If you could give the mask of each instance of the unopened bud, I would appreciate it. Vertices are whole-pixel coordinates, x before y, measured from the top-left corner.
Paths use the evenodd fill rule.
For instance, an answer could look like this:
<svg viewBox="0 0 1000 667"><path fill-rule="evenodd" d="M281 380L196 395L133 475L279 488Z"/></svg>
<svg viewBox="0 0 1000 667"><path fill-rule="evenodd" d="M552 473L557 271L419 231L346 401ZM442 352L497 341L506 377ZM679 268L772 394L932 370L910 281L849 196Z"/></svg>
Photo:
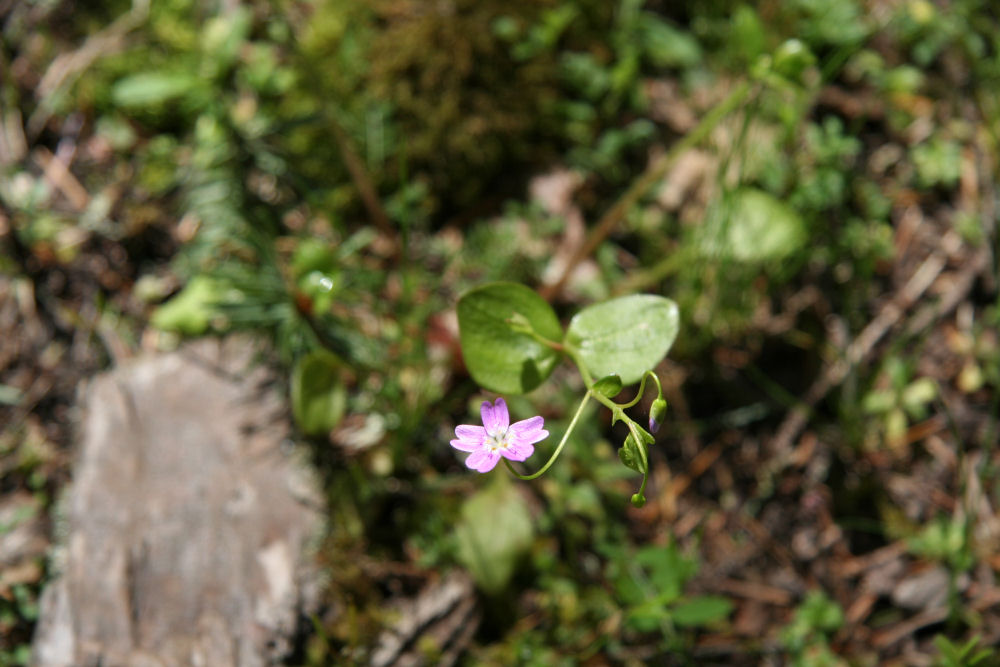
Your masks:
<svg viewBox="0 0 1000 667"><path fill-rule="evenodd" d="M649 431L652 433L657 433L665 418L667 404L664 398L658 398L653 401L650 409L649 418Z"/></svg>

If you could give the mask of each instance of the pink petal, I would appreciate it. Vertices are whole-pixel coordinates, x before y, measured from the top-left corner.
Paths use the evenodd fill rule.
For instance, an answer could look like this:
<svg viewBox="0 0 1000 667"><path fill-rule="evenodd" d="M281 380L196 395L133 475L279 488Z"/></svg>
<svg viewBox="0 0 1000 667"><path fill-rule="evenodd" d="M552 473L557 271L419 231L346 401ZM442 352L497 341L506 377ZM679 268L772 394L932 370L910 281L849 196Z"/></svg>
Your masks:
<svg viewBox="0 0 1000 667"><path fill-rule="evenodd" d="M491 471L496 465L501 456L496 452L492 452L486 449L480 449L469 456L466 460L466 465L471 469L484 473Z"/></svg>
<svg viewBox="0 0 1000 667"><path fill-rule="evenodd" d="M467 441L481 443L487 436L486 430L483 427L474 425L458 425L455 430L457 438Z"/></svg>
<svg viewBox="0 0 1000 667"><path fill-rule="evenodd" d="M536 416L531 418L514 423L509 427L509 431L515 435L526 434L535 431L542 430L544 423L544 418L540 416Z"/></svg>
<svg viewBox="0 0 1000 667"><path fill-rule="evenodd" d="M481 405L481 415L485 429L491 435L503 432L508 428L509 422L509 413L504 399L501 397L496 399L495 406L491 406L488 400Z"/></svg>
<svg viewBox="0 0 1000 667"><path fill-rule="evenodd" d="M479 442L474 442L466 440L456 439L450 441L450 445L455 449L466 452L473 452L479 450L483 445Z"/></svg>
<svg viewBox="0 0 1000 667"><path fill-rule="evenodd" d="M549 431L540 428L536 430L511 433L507 441L513 444L533 444L545 439L549 436Z"/></svg>
<svg viewBox="0 0 1000 667"><path fill-rule="evenodd" d="M506 458L513 461L524 461L534 453L534 447L532 444L523 442L511 442L508 447L499 452Z"/></svg>

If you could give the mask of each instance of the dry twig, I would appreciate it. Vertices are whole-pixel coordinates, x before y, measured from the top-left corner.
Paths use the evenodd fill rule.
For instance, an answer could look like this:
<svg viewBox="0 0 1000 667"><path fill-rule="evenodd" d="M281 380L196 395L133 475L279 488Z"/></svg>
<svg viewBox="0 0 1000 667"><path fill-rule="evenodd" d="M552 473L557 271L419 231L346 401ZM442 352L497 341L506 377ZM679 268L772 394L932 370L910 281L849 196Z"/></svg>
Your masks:
<svg viewBox="0 0 1000 667"><path fill-rule="evenodd" d="M28 120L27 127L29 137L36 137L46 124L52 112L52 102L54 93L70 83L80 74L88 68L99 58L124 49L126 35L141 24L147 18L149 10L149 0L133 0L132 8L105 28L89 37L78 50L59 55L49 66L40 81L35 91L39 104Z"/></svg>
<svg viewBox="0 0 1000 667"><path fill-rule="evenodd" d="M845 379L854 367L870 355L875 346L906 312L929 288L945 268L946 258L943 253L935 252L927 258L893 299L886 303L877 315L848 347L843 357L827 367L821 375L809 388L802 402L792 408L779 428L774 440L774 448L778 455L778 460L782 462L790 451L793 443L805 426L812 408Z"/></svg>

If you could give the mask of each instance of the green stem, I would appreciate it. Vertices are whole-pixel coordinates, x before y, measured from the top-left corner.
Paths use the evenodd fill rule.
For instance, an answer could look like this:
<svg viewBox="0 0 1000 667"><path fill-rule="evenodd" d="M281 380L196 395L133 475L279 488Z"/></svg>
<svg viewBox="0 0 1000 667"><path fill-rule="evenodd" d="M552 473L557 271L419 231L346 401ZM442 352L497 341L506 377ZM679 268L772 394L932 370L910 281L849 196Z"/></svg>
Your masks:
<svg viewBox="0 0 1000 667"><path fill-rule="evenodd" d="M616 295L629 294L641 291L649 286L660 282L685 265L696 254L690 249L682 249L674 252L647 269L635 273L621 281L611 292Z"/></svg>
<svg viewBox="0 0 1000 667"><path fill-rule="evenodd" d="M587 401L593 393L588 390L566 430L559 444L550 458L541 469L534 473L529 475L522 475L516 472L508 459L504 458L504 462L511 474L519 479L527 481L536 479L547 471L559 456L582 413Z"/></svg>
<svg viewBox="0 0 1000 667"><path fill-rule="evenodd" d="M579 355L578 351L572 345L568 344L563 346L563 350L572 360L577 367L584 381L585 385L589 391L591 387L594 383L593 379ZM604 396L595 393L595 397L599 400Z"/></svg>
<svg viewBox="0 0 1000 667"><path fill-rule="evenodd" d="M662 396L662 386L656 374L650 370L645 373L642 378L639 390L634 398L631 402L618 406L622 409L627 409L637 404L641 399L644 393L645 384L648 377L652 377L654 379L658 392L658 396Z"/></svg>
<svg viewBox="0 0 1000 667"><path fill-rule="evenodd" d="M515 321L513 317L506 321L514 331L530 336L536 341L545 346L559 353L565 353L566 349L564 345L558 342L546 338L536 332L529 321L523 318L521 322ZM515 316L519 315L515 312Z"/></svg>
<svg viewBox="0 0 1000 667"><path fill-rule="evenodd" d="M642 506L645 502L644 492L647 485L648 477L648 456L645 442L640 437L635 422L630 420L628 426L634 440L635 440L639 454L642 459L642 480L640 488L637 493L632 496L632 503L638 507Z"/></svg>
<svg viewBox="0 0 1000 667"><path fill-rule="evenodd" d="M531 334L534 339L540 343L559 353L564 353L566 350L565 346L559 342L553 341L543 337L539 334L532 332Z"/></svg>
<svg viewBox="0 0 1000 667"><path fill-rule="evenodd" d="M730 95L718 104L705 115L697 126L681 139L674 143L666 154L651 164L643 174L626 191L596 224L585 243L581 246L566 265L557 281L549 287L542 290L542 297L550 300L560 294L573 271L582 260L594 252L600 244L638 201L643 197L652 186L660 182L679 156L702 141L732 112L744 104L753 90L753 81L744 81L733 90Z"/></svg>

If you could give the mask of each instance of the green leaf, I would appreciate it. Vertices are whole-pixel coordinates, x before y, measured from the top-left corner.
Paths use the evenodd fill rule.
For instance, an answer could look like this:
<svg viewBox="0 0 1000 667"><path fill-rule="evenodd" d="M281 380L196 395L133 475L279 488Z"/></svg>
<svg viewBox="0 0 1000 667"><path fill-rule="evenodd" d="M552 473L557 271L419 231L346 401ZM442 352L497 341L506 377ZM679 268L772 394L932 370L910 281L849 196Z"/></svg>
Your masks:
<svg viewBox="0 0 1000 667"><path fill-rule="evenodd" d="M831 633L836 631L843 625L844 619L843 611L838 603L830 598L821 590L814 590L809 592L796 611L795 620L811 630Z"/></svg>
<svg viewBox="0 0 1000 667"><path fill-rule="evenodd" d="M777 260L793 254L804 246L807 238L805 225L801 217L789 207L768 193L754 189L743 189L733 193L728 205L722 207L717 215L711 216L704 225L701 248L704 253L734 259L738 261L758 263Z"/></svg>
<svg viewBox="0 0 1000 667"><path fill-rule="evenodd" d="M685 557L673 543L665 546L645 546L636 553L635 559L644 569L652 588L666 605L680 597L684 586L697 572L697 564L693 559Z"/></svg>
<svg viewBox="0 0 1000 667"><path fill-rule="evenodd" d="M896 392L889 390L874 390L863 397L861 407L866 414L879 414L887 412L894 408L897 398Z"/></svg>
<svg viewBox="0 0 1000 667"><path fill-rule="evenodd" d="M775 50L772 69L786 79L795 83L803 82L803 74L806 69L816 64L816 58L804 42L793 38L785 41Z"/></svg>
<svg viewBox="0 0 1000 667"><path fill-rule="evenodd" d="M497 593L509 582L518 560L528 551L533 539L533 525L528 508L517 488L504 476L498 476L497 481L465 502L461 514L462 518L456 529L457 558L470 572L480 587L488 593Z"/></svg>
<svg viewBox="0 0 1000 667"><path fill-rule="evenodd" d="M638 451L638 446L631 434L626 439L624 444L618 451L619 458L625 466L639 473L644 473L642 466L642 458Z"/></svg>
<svg viewBox="0 0 1000 667"><path fill-rule="evenodd" d="M111 89L112 100L117 106L132 108L139 108L156 106L189 94L201 85L198 78L190 74L182 73L156 72L146 72L127 77L116 82Z"/></svg>
<svg viewBox="0 0 1000 667"><path fill-rule="evenodd" d="M638 632L650 632L654 631L664 623L670 619L670 615L666 607L660 599L653 599L645 602L628 610L626 617L626 624L632 629Z"/></svg>
<svg viewBox="0 0 1000 667"><path fill-rule="evenodd" d="M596 377L618 374L625 385L637 383L646 371L651 369L667 354L677 335L679 323L677 306L673 301L656 295L634 295L616 299L589 307L581 311L571 320L565 342L577 351L583 364Z"/></svg>
<svg viewBox="0 0 1000 667"><path fill-rule="evenodd" d="M559 353L535 339L524 327L529 327L538 335L547 340L558 341L562 336L562 329L554 311L537 293L525 286L514 283L498 282L475 288L461 297L457 309L463 357L471 375L484 388L498 393L517 394L529 392L541 384L553 371L559 360Z"/></svg>
<svg viewBox="0 0 1000 667"><path fill-rule="evenodd" d="M151 317L150 322L153 326L164 331L172 331L191 336L204 334L212 324L212 320L218 313L218 306L224 299L227 289L221 282L206 276L200 275L193 277L180 292L156 309Z"/></svg>
<svg viewBox="0 0 1000 667"><path fill-rule="evenodd" d="M298 280L312 272L328 273L334 273L338 267L338 263L333 244L314 238L304 238L295 249L290 264L294 278Z"/></svg>
<svg viewBox="0 0 1000 667"><path fill-rule="evenodd" d="M646 58L656 67L690 67L700 62L702 57L701 49L696 39L690 33L676 28L660 19L659 15L652 12L641 12L642 20L638 25L639 29L638 40Z"/></svg>
<svg viewBox="0 0 1000 667"><path fill-rule="evenodd" d="M639 473L648 474L648 459L640 454L640 449L641 445L636 441L632 433L629 433L623 445L618 451L619 458L623 464ZM640 437L645 445L653 444L655 440L649 433L640 427L637 427Z"/></svg>
<svg viewBox="0 0 1000 667"><path fill-rule="evenodd" d="M728 599L717 596L699 596L684 602L679 603L671 609L671 617L675 624L682 627L693 627L707 625L726 618L732 610L733 605Z"/></svg>
<svg viewBox="0 0 1000 667"><path fill-rule="evenodd" d="M605 397L612 398L622 391L623 385L621 378L617 375L608 375L595 382L592 386L592 390L605 396Z"/></svg>
<svg viewBox="0 0 1000 667"><path fill-rule="evenodd" d="M937 396L937 384L933 379L926 377L918 379L906 386L901 395L901 402L907 410L916 410L923 407L934 400Z"/></svg>
<svg viewBox="0 0 1000 667"><path fill-rule="evenodd" d="M296 421L304 433L311 435L322 435L330 432L342 418L346 407L346 390L340 378L341 362L336 356L324 350L319 350L306 355L297 362L292 374L291 393L293 413Z"/></svg>

